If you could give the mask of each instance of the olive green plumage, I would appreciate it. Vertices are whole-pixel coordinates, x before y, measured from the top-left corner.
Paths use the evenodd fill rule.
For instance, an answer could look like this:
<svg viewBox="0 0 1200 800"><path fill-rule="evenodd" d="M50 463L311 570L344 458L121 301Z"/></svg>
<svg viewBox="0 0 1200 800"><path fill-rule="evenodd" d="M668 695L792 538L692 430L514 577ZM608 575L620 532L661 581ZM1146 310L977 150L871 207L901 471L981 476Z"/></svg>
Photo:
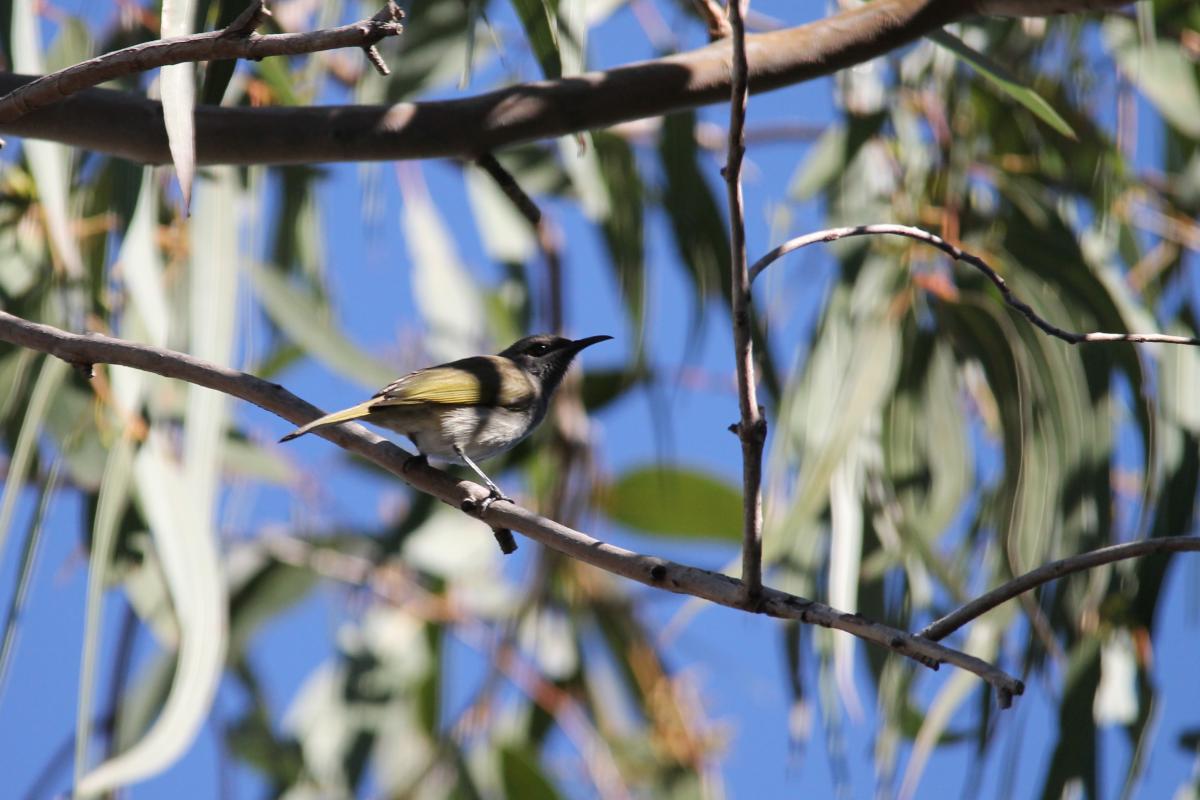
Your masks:
<svg viewBox="0 0 1200 800"><path fill-rule="evenodd" d="M471 357L411 372L388 385L363 403L320 417L280 439L285 442L322 427L359 419L408 435L421 455L465 464L477 472L497 497L503 497L498 488L474 462L495 456L518 444L543 420L550 399L572 361L582 349L612 337L600 335L578 340L543 334L523 338L498 354Z"/></svg>

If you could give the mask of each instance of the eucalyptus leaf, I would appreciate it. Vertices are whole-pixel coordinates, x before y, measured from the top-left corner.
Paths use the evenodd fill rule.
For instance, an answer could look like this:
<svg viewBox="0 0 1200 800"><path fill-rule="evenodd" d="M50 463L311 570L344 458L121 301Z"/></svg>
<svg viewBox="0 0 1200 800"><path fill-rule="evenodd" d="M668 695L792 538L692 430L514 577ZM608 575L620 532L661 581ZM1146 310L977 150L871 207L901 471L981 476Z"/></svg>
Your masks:
<svg viewBox="0 0 1200 800"><path fill-rule="evenodd" d="M707 538L741 541L741 493L724 480L705 472L678 466L644 466L626 470L611 483L597 490L595 502L613 521L651 534L689 538Z"/></svg>
<svg viewBox="0 0 1200 800"><path fill-rule="evenodd" d="M512 4L525 31L527 39L541 67L544 78L555 79L562 77L563 73L562 57L560 53L558 27L558 10L559 0L512 0Z"/></svg>
<svg viewBox="0 0 1200 800"><path fill-rule="evenodd" d="M263 265L249 270L248 274L265 311L284 333L332 371L356 382L366 388L375 389L390 382L395 376L395 370L365 353L355 345L330 321L327 305L312 295L301 290L276 269Z"/></svg>
<svg viewBox="0 0 1200 800"><path fill-rule="evenodd" d="M1062 116L1034 90L1022 84L1005 66L966 44L959 38L944 30L938 30L928 34L928 38L953 53L960 59L971 66L1006 95L1024 107L1048 125L1063 135L1074 140L1078 139L1076 133Z"/></svg>

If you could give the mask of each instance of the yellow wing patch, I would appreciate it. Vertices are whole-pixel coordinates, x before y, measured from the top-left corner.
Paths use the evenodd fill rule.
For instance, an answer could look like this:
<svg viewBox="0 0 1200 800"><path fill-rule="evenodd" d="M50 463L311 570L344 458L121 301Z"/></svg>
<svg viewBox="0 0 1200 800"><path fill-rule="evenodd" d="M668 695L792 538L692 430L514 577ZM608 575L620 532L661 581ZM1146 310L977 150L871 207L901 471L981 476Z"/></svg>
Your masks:
<svg viewBox="0 0 1200 800"><path fill-rule="evenodd" d="M509 360L493 356L477 356L414 372L400 378L380 391L371 402L372 408L429 404L440 405L498 405L510 408L528 405L536 397L532 381Z"/></svg>

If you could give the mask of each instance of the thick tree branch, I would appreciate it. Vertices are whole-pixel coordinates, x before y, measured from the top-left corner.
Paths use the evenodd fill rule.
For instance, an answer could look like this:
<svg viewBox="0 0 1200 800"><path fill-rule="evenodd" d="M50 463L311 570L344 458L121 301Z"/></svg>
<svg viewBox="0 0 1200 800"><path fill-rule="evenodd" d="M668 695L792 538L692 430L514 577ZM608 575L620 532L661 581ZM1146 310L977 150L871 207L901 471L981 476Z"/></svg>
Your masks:
<svg viewBox="0 0 1200 800"><path fill-rule="evenodd" d="M745 234L743 193L741 174L745 151L745 120L748 101L748 66L745 42L745 15L749 0L728 0L732 47L730 120L726 164L722 172L726 183L730 220L731 319L735 357L740 419L731 429L740 439L742 452L743 504L742 579L745 586L747 602L752 602L760 595L762 587L762 457L766 435L766 423L758 404L750 316L752 309Z"/></svg>
<svg viewBox="0 0 1200 800"><path fill-rule="evenodd" d="M1200 551L1200 537L1164 537L1115 545L1062 559L1042 566L1028 572L967 603L924 628L918 635L936 641L940 641L964 625L1005 602L1041 585L1068 575L1107 564L1157 553Z"/></svg>
<svg viewBox="0 0 1200 800"><path fill-rule="evenodd" d="M598 540L510 503L498 501L476 516L490 526L513 529L542 544L585 563L653 587L701 598L718 604L840 630L913 659L934 669L944 662L974 673L994 687L1000 706L1010 706L1013 695L1023 694L1024 684L985 661L924 638L784 592L765 587L757 602L748 606L742 582L722 574L640 554ZM0 340L56 356L77 366L104 363L126 366L203 386L248 401L297 425L315 419L322 411L276 384L184 354L98 335L76 335L0 311ZM409 453L359 425L345 424L319 430L314 433L376 464L416 488L454 506L478 509L488 493L483 486L459 480L412 457Z"/></svg>
<svg viewBox="0 0 1200 800"><path fill-rule="evenodd" d="M114 79L168 65L190 62L236 59L261 59L269 56L302 54L350 47L373 48L381 39L401 34L403 11L390 2L374 17L339 27L311 32L258 35L254 31L267 13L261 2L256 2L225 30L151 41L101 55L21 85L0 98L0 124L13 122L27 114L60 101L80 91Z"/></svg>
<svg viewBox="0 0 1200 800"><path fill-rule="evenodd" d="M506 145L548 138L726 100L730 97L730 42L724 40L690 52L558 80L521 84L464 99L383 106L344 106L309 108L242 108L196 107L197 164L283 164L446 157L473 158ZM791 29L746 36L751 92L761 92L810 80L882 55L945 25L975 15L982 8L990 13L1009 13L1005 3L962 0L876 0L818 21ZM159 103L125 92L86 90L0 128L15 135L51 140L144 163L169 163L170 157ZM1034 14L1124 5L1116 0L1059 0ZM0 73L0 91L10 91L30 81L29 77Z"/></svg>
<svg viewBox="0 0 1200 800"><path fill-rule="evenodd" d="M1072 344L1104 342L1159 343L1200 346L1200 339L1188 337L1160 334L1089 332L1075 333L1058 327L1047 321L1014 294L1002 276L982 259L942 239L936 235L915 227L893 224L872 224L853 227L843 227L819 231L794 238L777 247L758 260L750 269L750 280L754 279L782 256L812 244L835 241L845 238L868 235L896 235L911 238L934 247L980 271L1000 292L1006 304L1020 313L1035 326L1050 335Z"/></svg>

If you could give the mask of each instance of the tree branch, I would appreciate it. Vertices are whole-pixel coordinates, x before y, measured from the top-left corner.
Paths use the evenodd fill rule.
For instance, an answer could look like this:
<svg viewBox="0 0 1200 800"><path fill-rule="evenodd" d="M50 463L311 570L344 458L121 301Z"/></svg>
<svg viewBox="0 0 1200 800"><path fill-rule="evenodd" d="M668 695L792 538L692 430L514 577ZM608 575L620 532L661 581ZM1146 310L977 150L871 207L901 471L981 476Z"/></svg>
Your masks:
<svg viewBox="0 0 1200 800"><path fill-rule="evenodd" d="M293 55L351 47L372 49L381 39L401 34L403 11L391 1L372 18L335 28L302 33L259 35L254 32L267 12L261 1L254 3L226 29L147 42L101 55L23 84L0 98L0 124L12 123L29 113L56 103L84 89L125 76L172 64L229 59L258 59L279 55ZM372 60L378 68L384 62ZM384 64L381 71L386 75L388 70Z"/></svg>
<svg viewBox="0 0 1200 800"><path fill-rule="evenodd" d="M633 552L596 539L510 503L492 503L482 515L477 511L488 494L484 487L455 478L413 458L409 453L355 423L320 429L314 433L378 465L418 489L454 506L477 509L472 515L491 526L509 528L577 560L646 585L705 599L717 604L841 630L915 660L934 669L945 662L974 673L995 688L999 705L1006 708L1025 689L1022 682L983 660L935 642L828 606L766 587L757 603L747 606L743 582L725 575ZM0 340L56 356L74 365L116 364L182 380L246 400L299 426L317 417L322 411L279 386L248 374L209 363L185 354L98 335L76 335L0 311Z"/></svg>
<svg viewBox="0 0 1200 800"><path fill-rule="evenodd" d="M1119 544L1072 556L1041 566L1018 577L967 603L924 628L918 635L936 641L940 641L964 625L1005 602L1041 585L1068 575L1118 561L1136 558L1156 553L1171 552L1200 551L1200 537L1165 537Z"/></svg>
<svg viewBox="0 0 1200 800"><path fill-rule="evenodd" d="M981 258L963 250L936 235L915 227L895 224L873 224L853 227L843 227L819 231L794 238L777 247L758 260L750 269L750 280L754 279L773 263L786 254L816 243L831 242L845 238L868 235L896 235L911 238L934 247L980 271L1000 292L1006 304L1020 313L1035 326L1050 335L1072 344L1104 342L1159 343L1200 346L1200 339L1166 334L1114 333L1095 332L1077 333L1060 328L1047 321L1013 293L1004 278Z"/></svg>
<svg viewBox="0 0 1200 800"><path fill-rule="evenodd" d="M742 577L748 604L757 599L762 589L762 457L766 434L766 423L758 403L750 317L752 307L747 260L741 173L745 152L745 120L748 101L748 68L744 19L749 0L728 0L732 47L730 120L726 164L722 171L726 184L730 218L731 320L735 354L740 420L730 428L740 439L742 451L743 497Z"/></svg>
<svg viewBox="0 0 1200 800"><path fill-rule="evenodd" d="M726 100L731 93L729 40L722 40L697 50L558 80L520 84L464 99L378 106L348 106L292 108L231 108L200 106L195 111L198 164L284 164L447 157L471 158L508 145L554 137ZM1008 14L1010 3L961 0L876 0L797 28L750 35L746 39L751 92L760 92L807 81L880 56L945 25L985 11ZM160 103L130 93L88 89L0 128L15 135L47 139L144 163L168 163L170 158ZM1054 5L1030 13L1122 6L1121 0L1058 0ZM32 79L0 72L0 91L11 91Z"/></svg>

